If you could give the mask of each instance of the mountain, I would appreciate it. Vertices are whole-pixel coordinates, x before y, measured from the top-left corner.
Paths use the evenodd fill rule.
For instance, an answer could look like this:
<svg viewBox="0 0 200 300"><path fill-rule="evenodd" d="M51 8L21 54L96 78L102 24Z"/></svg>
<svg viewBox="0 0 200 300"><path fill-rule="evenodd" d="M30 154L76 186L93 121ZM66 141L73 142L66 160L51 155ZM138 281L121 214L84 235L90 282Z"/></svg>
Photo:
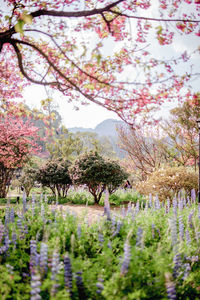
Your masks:
<svg viewBox="0 0 200 300"><path fill-rule="evenodd" d="M107 119L98 124L93 130L92 128L88 128L78 127L68 128L68 131L73 133L82 132L92 132L97 134L100 136L112 137L117 138L117 132L116 127L119 126L124 125L126 124L122 121L117 120L113 119Z"/></svg>
<svg viewBox="0 0 200 300"><path fill-rule="evenodd" d="M123 158L125 154L125 152L121 150L118 146L118 137L117 130L116 130L118 126L128 126L122 121L121 121L114 119L107 119L99 123L93 130L92 128L88 128L78 127L68 128L68 131L73 133L82 132L90 132L95 133L98 135L99 139L101 139L105 137L108 139L117 155L119 158Z"/></svg>

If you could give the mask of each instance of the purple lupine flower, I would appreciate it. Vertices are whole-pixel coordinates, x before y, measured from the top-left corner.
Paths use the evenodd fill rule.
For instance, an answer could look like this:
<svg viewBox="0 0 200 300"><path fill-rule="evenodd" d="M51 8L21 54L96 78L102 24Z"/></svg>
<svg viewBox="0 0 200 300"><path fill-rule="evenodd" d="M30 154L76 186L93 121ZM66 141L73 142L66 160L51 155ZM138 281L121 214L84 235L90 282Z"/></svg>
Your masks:
<svg viewBox="0 0 200 300"><path fill-rule="evenodd" d="M180 275L180 270L182 266L181 254L180 256L180 254L176 254L173 259L174 266L173 269L173 274L172 274L175 279Z"/></svg>
<svg viewBox="0 0 200 300"><path fill-rule="evenodd" d="M174 249L174 250L176 249L177 241L177 220L174 218L170 220L171 232L171 236L172 246Z"/></svg>
<svg viewBox="0 0 200 300"><path fill-rule="evenodd" d="M191 201L194 203L196 203L196 194L195 189L192 189L191 192Z"/></svg>
<svg viewBox="0 0 200 300"><path fill-rule="evenodd" d="M191 267L189 263L185 263L183 266L184 271L182 279L185 280L186 280L190 273L191 269Z"/></svg>
<svg viewBox="0 0 200 300"><path fill-rule="evenodd" d="M126 215L125 207L123 205L121 209L121 214L124 219Z"/></svg>
<svg viewBox="0 0 200 300"><path fill-rule="evenodd" d="M128 204L127 211L126 215L127 213L127 215L131 214L132 210L132 205L130 201Z"/></svg>
<svg viewBox="0 0 200 300"><path fill-rule="evenodd" d="M98 233L98 240L101 246L104 242L104 238L102 233Z"/></svg>
<svg viewBox="0 0 200 300"><path fill-rule="evenodd" d="M183 203L183 198L179 198L178 203L178 207L179 211L182 211L183 209L184 204Z"/></svg>
<svg viewBox="0 0 200 300"><path fill-rule="evenodd" d="M135 209L135 213L138 214L140 210L140 204L138 199L136 205Z"/></svg>
<svg viewBox="0 0 200 300"><path fill-rule="evenodd" d="M174 197L172 202L173 210L175 217L177 214L177 199L178 198Z"/></svg>
<svg viewBox="0 0 200 300"><path fill-rule="evenodd" d="M48 247L45 243L41 243L40 254L40 260L39 265L40 263L40 270L42 275L46 274L47 270L48 253Z"/></svg>
<svg viewBox="0 0 200 300"><path fill-rule="evenodd" d="M176 298L176 291L174 282L171 280L170 275L168 272L166 275L165 273L166 282L165 282L167 293L168 299L173 300L177 299Z"/></svg>
<svg viewBox="0 0 200 300"><path fill-rule="evenodd" d="M59 262L60 264L59 255L57 251L54 251L53 253L51 269L52 274L51 275L51 280L55 281L52 286L51 292L52 296L55 296L57 292L58 286L59 288L59 284L57 278L57 277L60 267Z"/></svg>
<svg viewBox="0 0 200 300"><path fill-rule="evenodd" d="M180 214L179 218L178 223L179 221L179 237L182 242L184 239L184 226L182 217Z"/></svg>
<svg viewBox="0 0 200 300"><path fill-rule="evenodd" d="M12 206L10 213L10 222L13 223L14 223L14 209Z"/></svg>
<svg viewBox="0 0 200 300"><path fill-rule="evenodd" d="M112 249L112 246L110 241L108 241L107 246L108 248Z"/></svg>
<svg viewBox="0 0 200 300"><path fill-rule="evenodd" d="M82 277L81 274L82 276L82 271L81 273L80 271L76 273L76 285L78 290L79 298L80 299L84 299L82 300L88 299L88 298L85 292L85 289Z"/></svg>
<svg viewBox="0 0 200 300"><path fill-rule="evenodd" d="M77 229L77 235L79 239L81 238L82 234L82 230L80 224L78 224Z"/></svg>
<svg viewBox="0 0 200 300"><path fill-rule="evenodd" d="M158 194L156 194L155 199L155 209L158 210L160 209L160 203L159 199Z"/></svg>
<svg viewBox="0 0 200 300"><path fill-rule="evenodd" d="M152 224L152 237L154 240L155 236L155 224Z"/></svg>
<svg viewBox="0 0 200 300"><path fill-rule="evenodd" d="M142 248L143 246L143 240L142 242L143 234L143 229L140 227L138 227L136 239L136 247Z"/></svg>
<svg viewBox="0 0 200 300"><path fill-rule="evenodd" d="M127 273L129 268L131 257L131 249L130 244L128 238L125 242L124 247L124 256L121 267L121 274L123 274L123 275Z"/></svg>
<svg viewBox="0 0 200 300"><path fill-rule="evenodd" d="M8 224L9 224L10 220L10 211L9 207L6 207L5 216L5 222L4 223L6 228Z"/></svg>
<svg viewBox="0 0 200 300"><path fill-rule="evenodd" d="M32 274L33 272L37 267L39 264L39 254L37 252L37 245L36 240L31 240L30 243L30 269Z"/></svg>
<svg viewBox="0 0 200 300"><path fill-rule="evenodd" d="M40 210L41 217L44 223L45 220L45 216L44 218L45 215L45 211L43 203L41 203L41 212Z"/></svg>
<svg viewBox="0 0 200 300"><path fill-rule="evenodd" d="M196 256L186 257L186 261L187 260L193 263L196 262L200 261L199 260L199 256L198 255Z"/></svg>
<svg viewBox="0 0 200 300"><path fill-rule="evenodd" d="M185 233L187 244L190 245L191 243L191 239L190 234L188 229L187 228Z"/></svg>
<svg viewBox="0 0 200 300"><path fill-rule="evenodd" d="M71 263L70 259L68 255L67 254L64 258L64 271L65 285L66 289L72 297L72 270Z"/></svg>
<svg viewBox="0 0 200 300"><path fill-rule="evenodd" d="M12 242L14 246L15 249L16 247L17 235L15 231L13 232L12 233Z"/></svg>
<svg viewBox="0 0 200 300"><path fill-rule="evenodd" d="M8 251L9 247L11 242L9 238L9 234L7 230L4 238L5 252Z"/></svg>
<svg viewBox="0 0 200 300"><path fill-rule="evenodd" d="M117 235L119 234L117 233L119 233L122 226L122 223L119 219L117 222L116 230L113 232L112 237L113 237Z"/></svg>
<svg viewBox="0 0 200 300"><path fill-rule="evenodd" d="M23 202L23 212L24 214L27 210L26 203L26 194L27 193L23 192L23 198L22 196Z"/></svg>
<svg viewBox="0 0 200 300"><path fill-rule="evenodd" d="M194 227L192 221L193 216L194 212L193 210L189 215L188 218L188 223L190 228L192 229Z"/></svg>
<svg viewBox="0 0 200 300"><path fill-rule="evenodd" d="M44 201L46 205L48 202L47 194L45 194Z"/></svg>
<svg viewBox="0 0 200 300"><path fill-rule="evenodd" d="M99 278L97 284L96 282L96 286L97 288L96 293L100 295L101 294L103 289L104 289L103 283L103 279Z"/></svg>
<svg viewBox="0 0 200 300"><path fill-rule="evenodd" d="M34 217L35 213L35 194L32 194L32 214Z"/></svg>
<svg viewBox="0 0 200 300"><path fill-rule="evenodd" d="M2 240L4 235L4 226L1 222L0 225L0 244Z"/></svg>
<svg viewBox="0 0 200 300"><path fill-rule="evenodd" d="M41 279L39 274L35 275L37 274L32 274L31 277L31 298L29 299L34 300L38 300L42 299L40 295L40 294L41 288L40 290L41 283Z"/></svg>

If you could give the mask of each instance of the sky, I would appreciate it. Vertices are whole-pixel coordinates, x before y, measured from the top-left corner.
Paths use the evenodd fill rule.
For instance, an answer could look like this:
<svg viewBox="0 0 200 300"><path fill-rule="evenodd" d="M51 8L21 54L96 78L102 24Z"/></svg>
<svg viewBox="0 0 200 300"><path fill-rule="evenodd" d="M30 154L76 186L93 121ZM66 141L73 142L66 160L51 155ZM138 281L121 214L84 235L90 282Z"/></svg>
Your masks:
<svg viewBox="0 0 200 300"><path fill-rule="evenodd" d="M91 103L86 106L81 105L79 110L75 110L73 104L69 103L58 93L54 99L54 103L57 108L56 109L60 114L62 118L63 124L68 128L75 127L94 128L100 123L106 119L114 119L121 120L115 113L108 110L95 104ZM40 101L47 98L47 95L42 87L35 86L31 86L26 88L23 95L27 105L32 108L40 108Z"/></svg>

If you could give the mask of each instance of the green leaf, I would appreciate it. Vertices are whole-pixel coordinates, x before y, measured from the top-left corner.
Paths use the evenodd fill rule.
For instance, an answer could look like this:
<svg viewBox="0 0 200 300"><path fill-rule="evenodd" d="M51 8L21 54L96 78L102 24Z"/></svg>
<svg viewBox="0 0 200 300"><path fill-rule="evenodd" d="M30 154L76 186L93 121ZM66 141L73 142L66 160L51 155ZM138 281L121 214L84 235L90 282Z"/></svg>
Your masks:
<svg viewBox="0 0 200 300"><path fill-rule="evenodd" d="M18 23L14 26L16 32L20 33L21 34L25 33L23 31L23 27L25 23L24 21L20 19L19 21L18 19Z"/></svg>

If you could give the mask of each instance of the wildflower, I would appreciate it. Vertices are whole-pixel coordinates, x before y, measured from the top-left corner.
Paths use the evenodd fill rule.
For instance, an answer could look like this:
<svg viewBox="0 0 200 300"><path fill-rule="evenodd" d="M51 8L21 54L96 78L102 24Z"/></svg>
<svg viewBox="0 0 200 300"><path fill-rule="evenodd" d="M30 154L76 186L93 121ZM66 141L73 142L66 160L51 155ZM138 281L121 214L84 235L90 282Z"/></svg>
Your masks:
<svg viewBox="0 0 200 300"><path fill-rule="evenodd" d="M113 237L117 235L119 234L117 233L119 233L122 226L122 223L119 219L117 222L116 230L113 232L112 237Z"/></svg>
<svg viewBox="0 0 200 300"><path fill-rule="evenodd" d="M151 209L152 205L152 194L150 192L149 197L149 206Z"/></svg>
<svg viewBox="0 0 200 300"><path fill-rule="evenodd" d="M188 228L185 233L186 237L187 244L189 245L191 242L190 234Z"/></svg>
<svg viewBox="0 0 200 300"><path fill-rule="evenodd" d="M180 254L176 254L173 259L174 266L173 270L173 274L172 274L175 279L179 276L179 273L182 265L181 256Z"/></svg>
<svg viewBox="0 0 200 300"><path fill-rule="evenodd" d="M32 274L31 279L31 298L29 299L34 300L38 300L42 299L40 295L40 291L41 291L40 287L41 285L41 281L40 281L41 279L39 275L36 275Z"/></svg>
<svg viewBox="0 0 200 300"><path fill-rule="evenodd" d="M160 202L158 196L159 195L156 195L155 200L155 209L158 210L160 209Z"/></svg>
<svg viewBox="0 0 200 300"><path fill-rule="evenodd" d="M65 282L65 286L67 290L70 294L71 296L72 294L72 271L70 258L69 258L67 254L64 259L64 274Z"/></svg>
<svg viewBox="0 0 200 300"><path fill-rule="evenodd" d="M174 218L170 220L171 232L171 236L172 246L174 249L175 250L176 250L177 240L177 223L176 218L175 220Z"/></svg>
<svg viewBox="0 0 200 300"><path fill-rule="evenodd" d="M184 272L182 279L184 280L187 279L188 275L189 276L191 269L191 267L189 263L185 263L183 266Z"/></svg>
<svg viewBox="0 0 200 300"><path fill-rule="evenodd" d="M137 235L136 240L136 246L142 248L143 244L142 243L143 231L141 227L138 227Z"/></svg>
<svg viewBox="0 0 200 300"><path fill-rule="evenodd" d="M35 194L32 194L32 214L34 217L35 213Z"/></svg>
<svg viewBox="0 0 200 300"><path fill-rule="evenodd" d="M45 243L41 243L40 254L40 263L39 261L40 266L40 270L43 275L46 274L47 270L47 266L48 254L48 248L46 244Z"/></svg>
<svg viewBox="0 0 200 300"><path fill-rule="evenodd" d="M174 197L172 202L174 215L176 216L177 214L177 201L176 197Z"/></svg>
<svg viewBox="0 0 200 300"><path fill-rule="evenodd" d="M175 285L173 281L172 281L170 277L171 277L169 273L166 273L165 276L166 282L165 282L168 298L168 299L173 300L177 299L176 298L176 294Z"/></svg>
<svg viewBox="0 0 200 300"><path fill-rule="evenodd" d="M81 227L78 223L77 230L77 235L80 240L82 233Z"/></svg>
<svg viewBox="0 0 200 300"><path fill-rule="evenodd" d="M23 213L25 213L27 209L26 204L26 194L24 191L23 196Z"/></svg>
<svg viewBox="0 0 200 300"><path fill-rule="evenodd" d="M98 235L98 239L100 243L100 245L102 245L104 241L104 238L102 233L99 233Z"/></svg>
<svg viewBox="0 0 200 300"><path fill-rule="evenodd" d="M104 289L103 283L103 279L99 278L97 284L96 282L97 292L96 290L97 294L101 294L103 289Z"/></svg>
<svg viewBox="0 0 200 300"><path fill-rule="evenodd" d="M51 280L55 281L57 282L53 283L51 291L52 296L56 296L55 295L59 286L58 282L57 281L59 280L55 280L58 278L56 278L59 271L60 266L59 265L59 255L57 251L55 251L53 252L52 263L51 270L52 274L51 276Z"/></svg>
<svg viewBox="0 0 200 300"><path fill-rule="evenodd" d="M82 275L81 277L82 273L83 272L77 272L76 275L76 283L78 291L79 297L79 299L84 299L82 300L88 299L85 292L85 288L83 282Z"/></svg>
<svg viewBox="0 0 200 300"><path fill-rule="evenodd" d="M188 219L188 223L190 228L192 229L193 227L192 219L193 217L194 211L193 211L189 214Z"/></svg>
<svg viewBox="0 0 200 300"><path fill-rule="evenodd" d="M13 223L14 223L14 209L12 206L10 213L10 222Z"/></svg>
<svg viewBox="0 0 200 300"><path fill-rule="evenodd" d="M35 240L31 240L30 243L30 269L32 273L34 268L35 269L38 266L39 262L39 254L37 252L37 245Z"/></svg>
<svg viewBox="0 0 200 300"><path fill-rule="evenodd" d="M121 267L121 274L123 274L123 275L127 273L129 268L131 257L131 248L129 242L129 240L127 239L124 245L124 257Z"/></svg>
<svg viewBox="0 0 200 300"><path fill-rule="evenodd" d="M184 226L182 216L179 216L179 236L180 240L182 240L183 242L184 236Z"/></svg>
<svg viewBox="0 0 200 300"><path fill-rule="evenodd" d="M191 200L194 204L196 201L196 194L195 189L192 189L191 192Z"/></svg>

